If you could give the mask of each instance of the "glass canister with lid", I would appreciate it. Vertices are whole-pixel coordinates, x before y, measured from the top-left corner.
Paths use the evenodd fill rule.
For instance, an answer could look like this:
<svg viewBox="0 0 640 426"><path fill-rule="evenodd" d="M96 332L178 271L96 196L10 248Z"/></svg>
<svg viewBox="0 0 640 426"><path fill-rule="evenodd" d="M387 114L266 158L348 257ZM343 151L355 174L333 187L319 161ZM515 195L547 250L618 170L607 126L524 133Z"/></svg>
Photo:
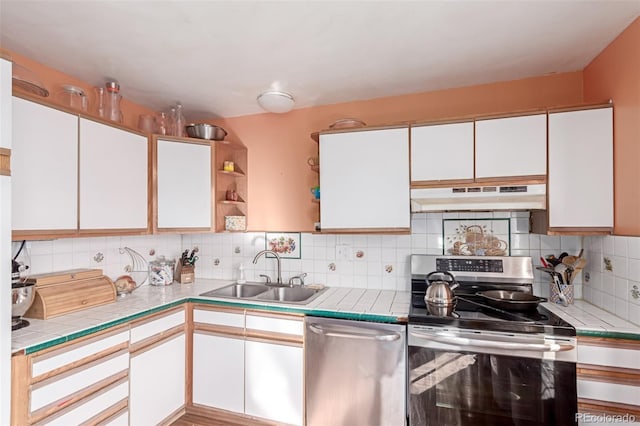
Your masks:
<svg viewBox="0 0 640 426"><path fill-rule="evenodd" d="M159 256L157 259L149 262L149 285L161 286L172 285L174 278L174 274L175 260L171 259L167 259L163 256Z"/></svg>
<svg viewBox="0 0 640 426"><path fill-rule="evenodd" d="M124 122L123 121L123 116L120 105L122 97L119 92L120 92L120 87L117 81L110 81L106 83L105 111L106 119L120 123Z"/></svg>

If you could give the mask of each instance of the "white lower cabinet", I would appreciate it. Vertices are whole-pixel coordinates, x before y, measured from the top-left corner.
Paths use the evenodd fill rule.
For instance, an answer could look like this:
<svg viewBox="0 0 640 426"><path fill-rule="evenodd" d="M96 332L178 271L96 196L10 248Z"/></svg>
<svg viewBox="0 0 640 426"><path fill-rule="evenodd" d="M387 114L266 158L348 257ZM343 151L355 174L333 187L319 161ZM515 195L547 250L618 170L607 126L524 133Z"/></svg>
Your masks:
<svg viewBox="0 0 640 426"><path fill-rule="evenodd" d="M276 314L206 306L195 306L193 313L194 326L193 341L193 404L199 407L207 407L289 424L303 424L303 388L304 363L303 344L304 324L302 316Z"/></svg>
<svg viewBox="0 0 640 426"><path fill-rule="evenodd" d="M630 416L635 417L630 420L631 424L640 424L640 368L638 361L640 354L640 342L611 338L589 337L578 336L577 392L579 417L578 425L588 424L596 422L595 417L613 416L627 414L627 424Z"/></svg>
<svg viewBox="0 0 640 426"><path fill-rule="evenodd" d="M158 424L185 406L185 334L183 333L168 338L155 346L141 349L139 353L134 353L131 357L129 374L130 378L130 425L151 425Z"/></svg>
<svg viewBox="0 0 640 426"><path fill-rule="evenodd" d="M246 341L245 346L245 412L250 415L291 424L303 424L303 347L285 345L278 343L270 343L254 341Z"/></svg>
<svg viewBox="0 0 640 426"><path fill-rule="evenodd" d="M244 355L245 343L242 338L226 337L195 332L193 338L193 403L197 404L242 413L244 409Z"/></svg>

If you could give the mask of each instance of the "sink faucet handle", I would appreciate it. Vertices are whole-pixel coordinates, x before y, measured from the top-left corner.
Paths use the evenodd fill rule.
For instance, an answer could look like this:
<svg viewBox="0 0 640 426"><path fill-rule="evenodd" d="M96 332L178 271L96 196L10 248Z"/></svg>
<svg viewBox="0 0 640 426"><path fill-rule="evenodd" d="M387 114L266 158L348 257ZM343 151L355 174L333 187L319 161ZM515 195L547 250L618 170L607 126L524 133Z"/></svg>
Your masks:
<svg viewBox="0 0 640 426"><path fill-rule="evenodd" d="M308 276L306 272L298 275L294 276L289 279L289 285L294 285L294 280L298 280L300 281L300 285L304 285L304 277Z"/></svg>
<svg viewBox="0 0 640 426"><path fill-rule="evenodd" d="M272 281L271 282L271 277L267 275L263 274L260 274L259 277L262 277L266 279L266 283L271 283Z"/></svg>

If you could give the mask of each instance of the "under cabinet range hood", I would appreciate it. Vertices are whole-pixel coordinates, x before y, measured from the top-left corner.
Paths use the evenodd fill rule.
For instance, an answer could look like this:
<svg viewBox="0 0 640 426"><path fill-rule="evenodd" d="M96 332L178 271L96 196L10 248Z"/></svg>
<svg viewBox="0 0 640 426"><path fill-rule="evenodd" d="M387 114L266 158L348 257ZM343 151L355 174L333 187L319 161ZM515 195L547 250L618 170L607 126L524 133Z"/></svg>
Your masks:
<svg viewBox="0 0 640 426"><path fill-rule="evenodd" d="M546 184L534 184L532 185L486 186L453 187L443 188L420 188L411 190L411 212L462 211L519 210L546 210Z"/></svg>

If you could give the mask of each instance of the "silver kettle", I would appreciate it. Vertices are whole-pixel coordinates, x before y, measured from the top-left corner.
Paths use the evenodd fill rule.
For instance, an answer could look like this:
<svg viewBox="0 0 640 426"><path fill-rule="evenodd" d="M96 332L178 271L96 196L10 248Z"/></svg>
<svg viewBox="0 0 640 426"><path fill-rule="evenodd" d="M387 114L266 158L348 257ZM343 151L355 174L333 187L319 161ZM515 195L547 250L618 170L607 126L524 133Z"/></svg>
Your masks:
<svg viewBox="0 0 640 426"><path fill-rule="evenodd" d="M441 317L446 316L451 316L456 304L456 299L453 290L459 286L453 274L447 271L434 271L427 275L426 280L428 284L424 298L428 312L432 315ZM446 276L450 278L449 280L442 280L430 279L435 275Z"/></svg>

